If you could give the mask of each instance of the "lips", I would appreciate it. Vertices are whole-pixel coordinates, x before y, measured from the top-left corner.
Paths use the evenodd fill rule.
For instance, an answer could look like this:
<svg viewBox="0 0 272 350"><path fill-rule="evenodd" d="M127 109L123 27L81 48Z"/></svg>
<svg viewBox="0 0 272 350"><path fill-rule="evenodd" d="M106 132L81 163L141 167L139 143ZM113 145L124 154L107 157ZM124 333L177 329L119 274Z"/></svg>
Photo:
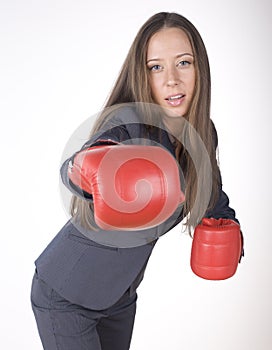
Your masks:
<svg viewBox="0 0 272 350"><path fill-rule="evenodd" d="M183 101L185 97L185 94L180 93L180 94L171 95L169 96L165 99L169 105L176 107L177 106L181 105L181 104Z"/></svg>

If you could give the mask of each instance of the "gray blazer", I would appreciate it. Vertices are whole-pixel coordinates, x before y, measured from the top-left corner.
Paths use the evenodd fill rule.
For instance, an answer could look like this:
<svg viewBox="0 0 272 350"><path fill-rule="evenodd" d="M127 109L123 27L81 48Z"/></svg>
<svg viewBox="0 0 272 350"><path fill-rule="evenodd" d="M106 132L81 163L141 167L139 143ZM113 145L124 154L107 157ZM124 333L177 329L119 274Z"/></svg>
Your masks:
<svg viewBox="0 0 272 350"><path fill-rule="evenodd" d="M157 238L168 231L183 219L182 208L178 208L172 217L165 223L154 228L135 233L136 240L131 244L124 244L127 248L122 248L120 244L115 245L113 241L102 245L99 240L93 239L82 233L82 229L71 220L68 221L42 253L35 262L38 276L65 298L73 303L97 310L108 308L118 300L126 290L130 288L131 292L135 291L143 277L145 268ZM118 120L98 134L90 139L83 147L89 147L105 141L124 142L136 142L140 138L144 137L165 147L174 155L174 148L167 133L163 131L159 133L147 131L144 125L140 123L137 114L132 110L125 110L118 114ZM229 201L227 196L220 188L220 196L213 210L207 213L206 217L223 218L229 218L237 221L234 210L229 207ZM66 160L61 168L62 182L75 194L85 198L86 194L71 184L66 171L73 156ZM111 237L111 232L101 230L97 233L101 237ZM132 237L133 233L129 232L127 237ZM124 231L122 239L127 239Z"/></svg>

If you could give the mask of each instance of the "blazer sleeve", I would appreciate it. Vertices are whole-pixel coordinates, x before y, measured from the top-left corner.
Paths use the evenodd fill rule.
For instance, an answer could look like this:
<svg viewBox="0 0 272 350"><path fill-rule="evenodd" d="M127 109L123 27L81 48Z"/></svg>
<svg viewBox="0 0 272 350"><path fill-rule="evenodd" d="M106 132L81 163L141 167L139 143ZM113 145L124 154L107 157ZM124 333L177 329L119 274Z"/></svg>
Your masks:
<svg viewBox="0 0 272 350"><path fill-rule="evenodd" d="M236 214L234 209L229 206L229 199L226 193L220 187L218 198L213 208L210 210L206 212L205 217L210 218L221 219L219 218L229 219L233 220L239 223L238 219L236 218Z"/></svg>
<svg viewBox="0 0 272 350"><path fill-rule="evenodd" d="M223 191L222 186L222 180L221 175L220 173L219 193L218 198L214 206L211 210L207 211L205 217L210 218L221 219L219 218L231 219L239 223L238 219L236 218L236 214L234 209L229 206L229 199L227 194ZM218 145L218 137L216 129L214 124L212 121L212 135L215 149L217 149Z"/></svg>

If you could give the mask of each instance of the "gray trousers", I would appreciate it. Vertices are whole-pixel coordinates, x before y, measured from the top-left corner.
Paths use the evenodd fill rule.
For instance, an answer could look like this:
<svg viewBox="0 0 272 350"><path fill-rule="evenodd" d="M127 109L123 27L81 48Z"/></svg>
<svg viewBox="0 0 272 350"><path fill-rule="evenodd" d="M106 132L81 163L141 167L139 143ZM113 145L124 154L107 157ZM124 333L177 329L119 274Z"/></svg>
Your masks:
<svg viewBox="0 0 272 350"><path fill-rule="evenodd" d="M71 303L62 297L35 274L32 281L31 295L31 302L33 311L36 319L38 330L43 346L44 350L128 350L130 346L136 310L136 301L137 297L136 292L132 295L128 291L121 297L119 301L109 308L104 310L91 310Z"/></svg>

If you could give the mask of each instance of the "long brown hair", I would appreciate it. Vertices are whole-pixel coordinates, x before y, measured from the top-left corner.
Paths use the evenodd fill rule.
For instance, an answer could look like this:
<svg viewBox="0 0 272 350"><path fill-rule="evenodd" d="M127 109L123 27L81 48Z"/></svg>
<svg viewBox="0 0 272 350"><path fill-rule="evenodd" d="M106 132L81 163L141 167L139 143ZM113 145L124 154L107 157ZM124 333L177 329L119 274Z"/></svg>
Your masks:
<svg viewBox="0 0 272 350"><path fill-rule="evenodd" d="M204 215L207 208L210 209L214 204L218 196L218 188L220 180L220 176L216 158L216 152L214 143L213 128L210 118L210 100L211 92L210 71L208 58L205 46L199 33L192 23L182 16L176 13L161 12L151 16L140 29L133 42L122 67L120 73L105 105L109 109L114 109L114 106L126 103L139 102L148 104L155 103L152 97L149 81L149 72L146 65L147 51L150 38L157 32L164 28L179 28L185 32L190 42L193 51L196 79L194 94L190 107L185 117L188 122L200 137L208 154L210 163L205 165L200 157L197 168L190 155L187 148L182 145L179 158L184 174L186 186L185 196L186 198L183 209L186 219L185 223L191 233L191 228L196 226ZM82 221L93 227L93 220L90 221L90 205L80 198L73 196L71 210L72 215L78 214ZM211 167L211 192L208 205L202 203L202 198L197 195L197 191L205 191L205 188L199 188L199 184L205 185L205 177L207 174L205 167ZM101 113L95 124L91 134L95 133L102 127L107 113ZM188 128L187 129L187 138L193 147L194 141ZM202 172L202 178L199 182L199 168ZM152 119L152 112L148 115ZM150 119L149 124L154 125ZM175 135L178 140L178 135Z"/></svg>

